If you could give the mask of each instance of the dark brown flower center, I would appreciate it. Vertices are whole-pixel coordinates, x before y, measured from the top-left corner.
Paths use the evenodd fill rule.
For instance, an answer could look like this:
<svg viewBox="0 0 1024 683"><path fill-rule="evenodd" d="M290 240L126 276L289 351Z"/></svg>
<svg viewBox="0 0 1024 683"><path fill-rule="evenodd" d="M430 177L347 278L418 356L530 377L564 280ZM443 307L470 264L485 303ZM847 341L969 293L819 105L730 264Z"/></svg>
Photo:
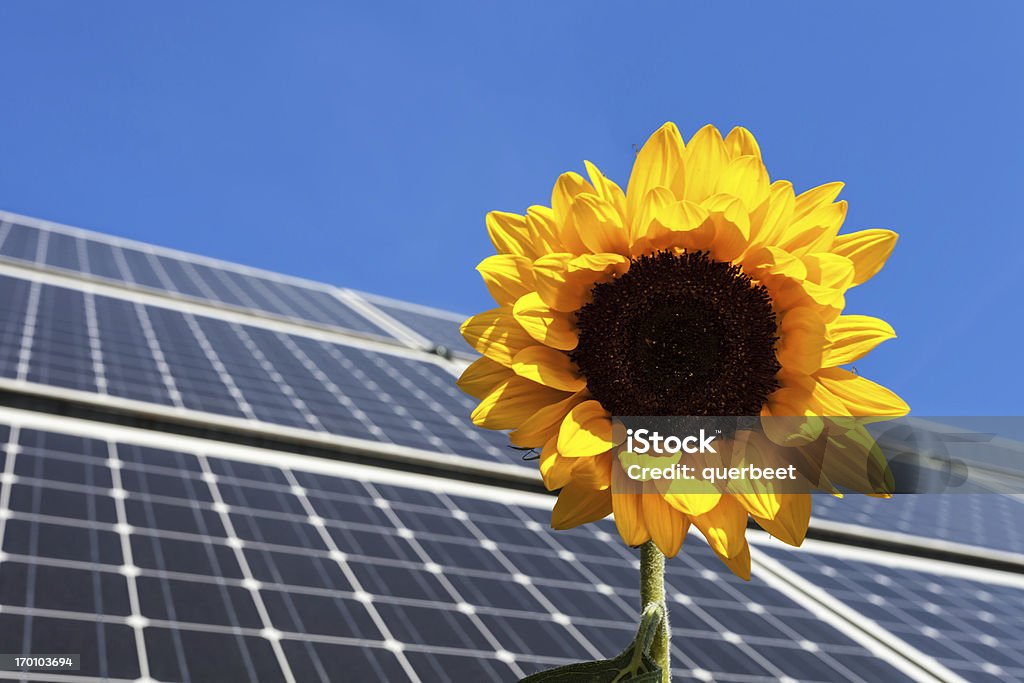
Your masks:
<svg viewBox="0 0 1024 683"><path fill-rule="evenodd" d="M758 416L767 396L778 387L776 375L780 367L775 355L776 317L766 287L754 283L737 265L712 260L707 252L676 253L664 251L633 259L629 270L617 279L594 286L593 300L578 311L579 344L570 356L586 378L589 391L612 415Z"/></svg>

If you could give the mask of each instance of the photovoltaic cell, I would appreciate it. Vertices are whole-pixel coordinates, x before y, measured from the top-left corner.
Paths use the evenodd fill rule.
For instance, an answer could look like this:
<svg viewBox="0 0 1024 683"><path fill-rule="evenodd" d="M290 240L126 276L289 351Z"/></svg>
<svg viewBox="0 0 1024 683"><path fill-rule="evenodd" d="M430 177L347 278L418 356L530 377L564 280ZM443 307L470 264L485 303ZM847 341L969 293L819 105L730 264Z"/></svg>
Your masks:
<svg viewBox="0 0 1024 683"><path fill-rule="evenodd" d="M819 554L775 550L770 553L787 566L904 641L969 681L1024 681L1024 586L1005 585Z"/></svg>
<svg viewBox="0 0 1024 683"><path fill-rule="evenodd" d="M50 229L44 230L14 222L1 222L3 230L0 234L0 257L48 268L92 275L126 285L262 312L295 320L391 339L392 335L350 307L327 290L235 269L227 265L215 266L192 259L159 253L155 250L125 246L102 239Z"/></svg>
<svg viewBox="0 0 1024 683"><path fill-rule="evenodd" d="M466 358L475 358L479 356L478 352L469 345L462 336L459 329L464 320L452 314L431 313L425 309L388 304L384 300L371 297L370 301L377 308L422 336L434 344L443 346L455 353Z"/></svg>
<svg viewBox="0 0 1024 683"><path fill-rule="evenodd" d="M823 495L814 497L814 518L862 526L870 534L872 530L893 531L911 535L923 535L929 538L1024 555L1024 532L1018 523L1024 511L1024 502L1011 496L991 493L987 494L927 494L897 495L890 499L879 499L856 495L848 495L841 499Z"/></svg>
<svg viewBox="0 0 1024 683"><path fill-rule="evenodd" d="M277 466L223 459L200 452L172 451L24 429L16 432L15 477L2 484L39 491L12 508L0 532L0 641L25 651L80 652L83 668L70 681L148 675L162 681L248 681L433 680L513 681L533 671L573 660L614 655L629 642L637 615L636 553L621 545L610 522L557 534L546 529L547 510L308 472L285 465ZM675 632L673 663L676 680L775 681L787 676L804 681L902 681L907 679L785 595L755 577L749 585L731 576L703 545L694 544L669 565L668 585ZM72 492L79 496L64 513L45 507L42 501ZM77 484L50 475L77 466Z"/></svg>
<svg viewBox="0 0 1024 683"><path fill-rule="evenodd" d="M478 429L468 421L474 402L454 387L454 376L436 363L320 340L65 288L0 277L0 298L9 308L3 311L5 345L0 348L0 372L3 376L53 386L189 409L200 412L513 464L522 462L503 435Z"/></svg>

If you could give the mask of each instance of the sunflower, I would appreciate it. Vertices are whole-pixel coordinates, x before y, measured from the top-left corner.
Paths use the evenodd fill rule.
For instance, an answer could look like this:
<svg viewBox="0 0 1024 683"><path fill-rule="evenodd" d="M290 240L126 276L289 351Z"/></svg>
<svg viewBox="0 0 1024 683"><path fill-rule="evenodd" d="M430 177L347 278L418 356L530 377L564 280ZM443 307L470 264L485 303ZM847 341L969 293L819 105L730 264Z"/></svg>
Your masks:
<svg viewBox="0 0 1024 683"><path fill-rule="evenodd" d="M748 517L786 544L802 543L811 513L811 494L639 494L612 485L623 470L614 466L611 416L647 415L800 417L829 416L901 417L910 409L894 392L843 368L895 334L884 320L861 315L843 315L846 291L877 274L898 240L894 232L877 228L839 235L848 203L836 200L843 184L830 182L797 195L788 180L771 181L752 133L738 126L724 138L714 126L703 127L685 145L676 125L667 122L639 149L625 192L587 161L588 180L573 171L558 177L549 206L530 206L524 215L494 211L486 217L487 230L497 252L477 267L497 306L467 320L461 328L465 339L482 355L464 371L458 386L481 401L471 417L479 427L509 431L511 444L540 451L539 469L548 490L560 490L551 518L554 529L570 528L612 515L624 542L635 547L651 539L667 557L676 555L691 524L734 573L749 578L750 556L745 534Z"/></svg>

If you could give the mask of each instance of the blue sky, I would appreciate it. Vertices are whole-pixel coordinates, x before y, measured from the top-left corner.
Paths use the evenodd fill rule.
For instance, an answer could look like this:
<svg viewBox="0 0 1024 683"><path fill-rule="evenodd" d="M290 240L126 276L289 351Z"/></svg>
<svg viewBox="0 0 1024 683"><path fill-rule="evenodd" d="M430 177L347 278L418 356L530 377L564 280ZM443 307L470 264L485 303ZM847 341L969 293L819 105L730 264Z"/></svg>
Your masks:
<svg viewBox="0 0 1024 683"><path fill-rule="evenodd" d="M636 145L665 120L675 120L687 136L705 123L748 126L758 137L772 177L791 179L799 189L843 179L850 208L846 228L891 227L903 236L884 273L849 296L849 310L891 320L900 336L857 365L861 372L899 390L918 414L1023 414L1020 365L1022 236L1019 202L1024 177L1022 4L1010 1L937 6L931 3L675 2L213 3L3 2L0 6L0 208L468 313L490 306L473 266L490 252L482 217L491 209L515 210L548 200L555 176L589 159L624 184Z"/></svg>

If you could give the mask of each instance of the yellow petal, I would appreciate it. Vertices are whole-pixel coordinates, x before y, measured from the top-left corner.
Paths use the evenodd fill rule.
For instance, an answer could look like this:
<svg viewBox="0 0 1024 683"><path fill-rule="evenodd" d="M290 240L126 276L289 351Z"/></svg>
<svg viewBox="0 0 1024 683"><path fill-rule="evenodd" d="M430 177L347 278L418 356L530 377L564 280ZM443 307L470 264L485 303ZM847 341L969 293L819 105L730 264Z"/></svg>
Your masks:
<svg viewBox="0 0 1024 683"><path fill-rule="evenodd" d="M663 497L652 488L645 486L645 490L641 496L641 505L644 521L652 540L666 557L675 557L683 543L690 524L688 519L681 513L670 505Z"/></svg>
<svg viewBox="0 0 1024 683"><path fill-rule="evenodd" d="M470 318L461 327L461 333L468 343L481 354L505 366L512 366L513 356L522 349L535 344L535 340L516 322L512 307L505 306L484 312Z"/></svg>
<svg viewBox="0 0 1024 683"><path fill-rule="evenodd" d="M542 385L563 391L576 392L586 387L586 380L579 372L566 353L554 349L546 346L536 345L525 348L516 354L513 359L512 370L518 375Z"/></svg>
<svg viewBox="0 0 1024 683"><path fill-rule="evenodd" d="M825 324L815 309L807 307L800 307L788 311L783 315L780 325L780 337L776 353L778 361L787 369L809 375L820 369L825 341Z"/></svg>
<svg viewBox="0 0 1024 683"><path fill-rule="evenodd" d="M884 416L899 417L909 413L909 406L892 391L867 379L840 368L827 368L819 371L816 376L819 382L829 391L843 401L853 416Z"/></svg>
<svg viewBox="0 0 1024 683"><path fill-rule="evenodd" d="M598 401L588 400L573 407L562 421L558 437L558 450L564 457L585 457L597 455L609 450L613 446L611 417Z"/></svg>
<svg viewBox="0 0 1024 683"><path fill-rule="evenodd" d="M558 226L560 242L564 249L575 254L583 253L586 249L578 234L572 215L572 205L576 196L585 193L595 193L594 189L583 177L576 173L570 172L561 175L556 182L552 192L552 206L555 221Z"/></svg>
<svg viewBox="0 0 1024 683"><path fill-rule="evenodd" d="M683 165L686 178L682 198L699 203L713 194L719 177L730 160L720 133L713 125L707 125L698 131L685 147Z"/></svg>
<svg viewBox="0 0 1024 683"><path fill-rule="evenodd" d="M703 534L714 551L721 556L728 558L734 557L741 553L745 544L745 532L747 521L747 512L731 495L723 495L716 506L708 512L691 518L694 524Z"/></svg>
<svg viewBox="0 0 1024 683"><path fill-rule="evenodd" d="M576 311L589 301L593 287L597 283L607 281L628 270L630 263L629 258L616 254L583 254L575 257L566 253L558 253L545 256L534 262L533 266L538 294L544 302L556 311L567 312Z"/></svg>
<svg viewBox="0 0 1024 683"><path fill-rule="evenodd" d="M805 265L807 272L806 279L810 281L832 289L845 290L851 285L854 274L854 269L851 259L832 253L811 253L804 255L801 259Z"/></svg>
<svg viewBox="0 0 1024 683"><path fill-rule="evenodd" d="M818 251L825 251L830 249L835 238L845 219L847 212L847 202L841 201L834 204L825 204L817 207L802 217L797 219L788 227L778 245L796 255Z"/></svg>
<svg viewBox="0 0 1024 683"><path fill-rule="evenodd" d="M833 242L832 252L851 259L854 269L853 285L859 285L871 278L882 268L892 251L898 238L897 233L882 229L870 229L837 236Z"/></svg>
<svg viewBox="0 0 1024 683"><path fill-rule="evenodd" d="M749 546L744 538L742 549L733 557L725 557L719 554L719 557L728 568L737 576L745 580L749 581L751 576L751 558Z"/></svg>
<svg viewBox="0 0 1024 683"><path fill-rule="evenodd" d="M560 426L565 417L573 407L584 400L585 392L578 392L568 398L541 408L521 423L509 436L510 444L522 448L536 448L546 443L557 436ZM552 448L558 445L552 441Z"/></svg>
<svg viewBox="0 0 1024 683"><path fill-rule="evenodd" d="M512 254L534 258L534 248L525 217L517 214L498 211L492 211L486 215L486 225L491 240L498 254Z"/></svg>
<svg viewBox="0 0 1024 683"><path fill-rule="evenodd" d="M633 224L640 213L641 206L649 191L661 186L667 190L671 185L682 163L684 145L679 131L674 123L668 122L652 134L637 154L628 183L626 193L627 217ZM635 235L643 232L634 232Z"/></svg>
<svg viewBox="0 0 1024 683"><path fill-rule="evenodd" d="M612 496L609 490L594 490L575 482L569 482L561 491L553 509L551 527L557 530L563 530L573 528L580 525L600 520L612 513Z"/></svg>
<svg viewBox="0 0 1024 683"><path fill-rule="evenodd" d="M566 458L575 463L572 470L572 479L595 489L608 489L611 485L613 455L610 451L594 457L584 458Z"/></svg>
<svg viewBox="0 0 1024 683"><path fill-rule="evenodd" d="M506 380L513 374L510 369L486 357L481 357L466 367L456 384L466 393L478 399L482 399L494 389L497 385Z"/></svg>
<svg viewBox="0 0 1024 683"><path fill-rule="evenodd" d="M805 538L811 516L812 500L812 495L808 493L794 493L782 495L781 506L773 519L753 516L758 525L773 536L792 546L800 546Z"/></svg>
<svg viewBox="0 0 1024 683"><path fill-rule="evenodd" d="M619 186L602 174L596 166L588 161L583 161L588 172L591 182L600 198L614 207L619 216L624 219L626 215L626 206L625 195Z"/></svg>
<svg viewBox="0 0 1024 683"><path fill-rule="evenodd" d="M727 195L716 195L706 200L703 206L709 210L708 222L714 226L713 241L704 248L709 249L715 258L722 261L731 261L736 258L748 247L750 234L749 214L742 201Z"/></svg>
<svg viewBox="0 0 1024 683"><path fill-rule="evenodd" d="M535 289L534 277L530 260L523 256L512 254L497 254L484 259L477 267L491 295L499 305L511 305L522 296Z"/></svg>
<svg viewBox="0 0 1024 683"><path fill-rule="evenodd" d="M659 250L680 247L691 249L701 249L708 248L714 240L715 228L709 221L709 211L697 204L684 200L662 203L666 198L665 193L656 190L652 195L650 208L653 213L653 217L647 228L647 233L636 243L636 248L643 250Z"/></svg>
<svg viewBox="0 0 1024 683"><path fill-rule="evenodd" d="M573 322L567 313L557 311L548 306L535 291L518 299L513 309L515 320L528 335L537 341L553 348L565 351L574 349L578 342L578 333Z"/></svg>
<svg viewBox="0 0 1024 683"><path fill-rule="evenodd" d="M764 283L783 278L797 282L803 281L807 276L807 268L803 261L780 248L772 246L765 246L753 250L744 256L743 265L744 270Z"/></svg>
<svg viewBox="0 0 1024 683"><path fill-rule="evenodd" d="M758 143L751 132L746 128L737 126L731 130L725 139L725 145L730 158L734 159L741 156L750 155L760 158L761 154Z"/></svg>
<svg viewBox="0 0 1024 683"><path fill-rule="evenodd" d="M554 390L516 376L513 376L495 387L481 402L473 412L471 416L473 423L483 428L500 430L517 428L537 411L547 406L567 398L566 393Z"/></svg>
<svg viewBox="0 0 1024 683"><path fill-rule="evenodd" d="M794 209L794 220L798 220L802 218L818 207L832 203L837 198L844 186L842 182L831 182L819 186L804 192L797 196Z"/></svg>
<svg viewBox="0 0 1024 683"><path fill-rule="evenodd" d="M775 182L770 186L767 205L759 224L752 226L752 243L756 245L773 245L781 238L792 221L795 204L795 197L792 184L788 181L781 180Z"/></svg>
<svg viewBox="0 0 1024 683"><path fill-rule="evenodd" d="M590 252L595 253L608 252L629 255L629 237L623 218L614 205L593 194L581 194L575 198L572 209L572 217L580 239Z"/></svg>
<svg viewBox="0 0 1024 683"><path fill-rule="evenodd" d="M531 205L527 210L525 217L528 233L533 247L532 258L536 258L545 253L561 251L560 233L555 219L553 210L548 207L537 205Z"/></svg>
<svg viewBox="0 0 1024 683"><path fill-rule="evenodd" d="M807 410L812 414L823 417L844 417L852 414L845 401L834 394L823 384L818 381L807 401Z"/></svg>
<svg viewBox="0 0 1024 683"><path fill-rule="evenodd" d="M829 324L826 334L827 342L823 359L823 367L832 367L850 363L864 356L880 343L896 336L892 327L885 321L874 317L859 315L842 315Z"/></svg>
<svg viewBox="0 0 1024 683"><path fill-rule="evenodd" d="M637 491L636 483L629 479L621 467L615 466L612 471L612 506L615 523L620 535L625 543L632 547L639 546L651 538L645 523L642 505L644 495Z"/></svg>
<svg viewBox="0 0 1024 683"><path fill-rule="evenodd" d="M716 185L715 192L728 194L742 200L747 210L752 212L768 198L770 189L770 182L768 174L760 157L746 155L733 158L725 168Z"/></svg>
<svg viewBox="0 0 1024 683"><path fill-rule="evenodd" d="M572 473L576 460L565 458L558 454L556 444L556 438L554 436L544 444L539 457L539 468L546 488L550 491L560 489L568 485L572 479Z"/></svg>
<svg viewBox="0 0 1024 683"><path fill-rule="evenodd" d="M721 497L721 493L715 490L712 484L706 482L707 493L665 493L665 500L674 508L690 518L705 514L716 507ZM687 485L694 486L696 482Z"/></svg>

